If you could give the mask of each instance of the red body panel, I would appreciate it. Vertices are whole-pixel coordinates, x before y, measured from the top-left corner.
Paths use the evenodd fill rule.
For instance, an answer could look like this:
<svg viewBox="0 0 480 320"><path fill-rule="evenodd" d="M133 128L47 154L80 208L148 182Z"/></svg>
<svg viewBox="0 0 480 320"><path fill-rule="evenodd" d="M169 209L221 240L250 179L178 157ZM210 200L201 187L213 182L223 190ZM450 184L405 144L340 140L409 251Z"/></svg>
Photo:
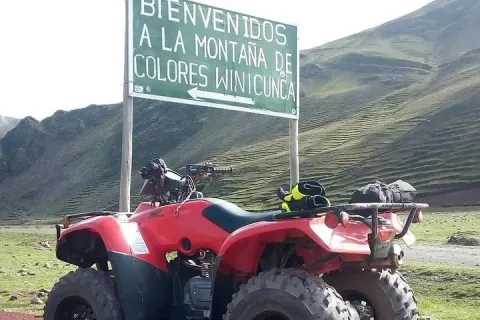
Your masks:
<svg viewBox="0 0 480 320"><path fill-rule="evenodd" d="M103 217L95 217L80 222L62 232L62 234L59 240L61 241L74 232L87 230L97 234L101 237L108 251L114 251L122 253L131 254L131 251L127 241L123 235L118 219L111 216L105 216Z"/></svg>
<svg viewBox="0 0 480 320"><path fill-rule="evenodd" d="M167 266L165 258L158 255L150 249L150 244L147 243L150 253L146 254L134 254L129 245L126 236L122 230L121 223L125 223L129 221L123 221L111 216L105 216L101 217L96 217L81 222L65 230L58 241L63 241L71 234L73 234L78 231L83 231L87 230L99 235L103 241L108 252L116 252L136 256L136 257L154 265L161 270L167 270Z"/></svg>
<svg viewBox="0 0 480 320"><path fill-rule="evenodd" d="M222 270L234 269L239 272L248 274L256 270L256 264L260 258L265 244L281 242L288 238L310 238L319 245L309 248L298 246L297 251L307 263L312 262L328 252L345 253L344 260L360 261L370 254L370 248L368 244L368 235L371 231L365 224L357 222L349 222L345 227L340 226L332 230L325 226L323 217L312 219L300 219L271 222L259 222L237 230L228 237L218 253L222 256Z"/></svg>
<svg viewBox="0 0 480 320"><path fill-rule="evenodd" d="M210 202L203 200L187 201L179 207L178 213L175 212L179 204L174 204L157 208L153 208L149 206L150 209L137 213L129 219L138 223L141 232L151 251L155 251L158 254L165 255L170 252L175 251L179 251L188 254L196 253L198 249L210 249L218 253L221 246L229 234L202 216L202 210L209 206ZM192 244L190 250L183 249L181 243L183 238L188 238Z"/></svg>
<svg viewBox="0 0 480 320"><path fill-rule="evenodd" d="M283 236L279 238L275 233L284 234L303 234L311 238L321 246L325 250L329 252L333 252L359 254L370 254L370 249L368 243L368 235L371 231L365 224L358 222L350 222L344 227L340 225L335 229L329 229L323 222L324 218L288 220L273 222L261 222L250 225L240 229L231 234L222 246L219 254L223 255L229 250L231 246L238 242L248 238L254 237L261 241L268 243L274 242L278 239L282 240Z"/></svg>
<svg viewBox="0 0 480 320"><path fill-rule="evenodd" d="M108 251L113 251L133 255L154 265L161 270L167 271L167 263L166 256L169 252L178 251L188 254L196 253L200 249L210 249L217 252L229 234L202 216L202 210L211 204L203 200L188 201L179 207L178 214L175 213L179 203L161 207L153 207L148 203L142 203L132 216L125 222L111 216L98 217L85 220L65 230L62 234L60 241L72 233L81 230L89 230L101 236ZM133 254L121 228L121 223L136 222L149 251L149 254ZM184 238L190 239L191 246L189 250L183 249L181 243Z"/></svg>
<svg viewBox="0 0 480 320"><path fill-rule="evenodd" d="M104 241L107 250L133 255L154 265L161 270L166 270L166 255L173 251L179 251L188 255L196 253L200 249L210 249L222 256L222 268L234 269L241 273L250 273L256 270L257 264L267 243L281 242L288 238L310 238L317 244L313 248L299 247L297 251L301 254L306 262L315 260L327 252L335 252L343 254L342 258L349 260L361 260L371 253L368 243L368 235L371 231L364 223L350 221L345 227L341 225L334 229L329 229L323 222L324 218L306 219L298 219L270 222L259 222L243 227L230 234L219 227L204 217L202 211L211 204L207 199L189 200L181 205L175 204L159 207L152 207L149 202L142 203L131 217L124 222L111 216L92 218L66 229L62 234L61 239L73 232L86 229L99 234ZM136 255L132 253L125 235L122 230L121 223L136 222L141 233L150 253ZM190 239L190 246L188 250L182 246L182 239Z"/></svg>

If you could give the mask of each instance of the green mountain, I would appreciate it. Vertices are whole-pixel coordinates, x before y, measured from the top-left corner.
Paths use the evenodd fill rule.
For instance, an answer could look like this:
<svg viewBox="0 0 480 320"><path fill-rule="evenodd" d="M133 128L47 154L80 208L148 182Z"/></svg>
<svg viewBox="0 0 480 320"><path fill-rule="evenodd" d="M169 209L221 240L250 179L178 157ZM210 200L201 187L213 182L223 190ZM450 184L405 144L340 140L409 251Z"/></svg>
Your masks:
<svg viewBox="0 0 480 320"><path fill-rule="evenodd" d="M8 117L0 115L0 139L4 137L6 133L17 125L19 121L19 119L11 118L13 117Z"/></svg>
<svg viewBox="0 0 480 320"><path fill-rule="evenodd" d="M313 178L324 183L331 200L338 201L347 200L352 190L373 179L380 178L389 181L400 178L409 181L420 190L419 198L435 205L469 205L480 204L477 194L480 187L480 120L480 32L480 3L476 0L438 0L412 13L377 27L301 53L300 165L302 179ZM121 104L103 106L94 106L68 112L60 111L40 122L30 118L24 119L0 141L0 216L11 218L55 215L113 207L118 201L121 152ZM134 167L137 171L149 158L164 157L170 167L179 168L188 163L209 160L221 166L234 166L234 174L211 184L205 193L225 198L248 208L277 205L274 194L277 186L289 184L288 120L229 111L170 104L137 99L134 110ZM139 200L136 195L143 181L134 173L132 188L133 206Z"/></svg>

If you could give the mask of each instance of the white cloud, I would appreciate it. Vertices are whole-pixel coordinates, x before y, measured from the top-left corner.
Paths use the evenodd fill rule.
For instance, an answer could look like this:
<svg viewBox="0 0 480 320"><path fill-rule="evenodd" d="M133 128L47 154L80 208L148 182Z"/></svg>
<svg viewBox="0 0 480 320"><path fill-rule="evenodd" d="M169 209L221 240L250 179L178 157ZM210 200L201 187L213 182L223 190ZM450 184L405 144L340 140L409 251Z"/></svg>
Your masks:
<svg viewBox="0 0 480 320"><path fill-rule="evenodd" d="M0 101L0 114L17 117L32 116L40 120L59 109L67 110L84 107L90 104L98 104L120 102L122 98L123 68L124 2L116 0L84 0L80 1L64 0L20 0L0 2L0 24L2 47L0 51L0 85L2 97ZM271 19L299 24L300 30L300 45L302 49L313 47L383 23L419 8L432 0L299 0L284 2L276 0L203 0L199 2Z"/></svg>

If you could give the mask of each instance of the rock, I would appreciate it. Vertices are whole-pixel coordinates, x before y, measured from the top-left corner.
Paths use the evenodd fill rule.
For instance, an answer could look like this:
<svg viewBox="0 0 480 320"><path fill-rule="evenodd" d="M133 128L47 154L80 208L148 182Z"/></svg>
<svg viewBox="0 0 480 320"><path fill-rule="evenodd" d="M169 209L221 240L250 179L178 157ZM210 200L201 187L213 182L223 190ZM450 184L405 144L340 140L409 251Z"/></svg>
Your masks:
<svg viewBox="0 0 480 320"><path fill-rule="evenodd" d="M43 266L43 268L49 269L53 267L48 263L45 263Z"/></svg>
<svg viewBox="0 0 480 320"><path fill-rule="evenodd" d="M37 297L33 297L32 299L31 297L30 303L33 304L38 305L42 305L43 303L43 301Z"/></svg>
<svg viewBox="0 0 480 320"><path fill-rule="evenodd" d="M47 296L48 294L43 292L39 292L37 295L38 298L43 298Z"/></svg>
<svg viewBox="0 0 480 320"><path fill-rule="evenodd" d="M457 233L449 237L447 241L448 244L466 246L480 246L480 236L475 235L463 232L457 232Z"/></svg>
<svg viewBox="0 0 480 320"><path fill-rule="evenodd" d="M40 245L45 248L50 249L51 247L48 241L40 241Z"/></svg>
<svg viewBox="0 0 480 320"><path fill-rule="evenodd" d="M40 264L40 262L36 262L35 266L39 266Z"/></svg>
<svg viewBox="0 0 480 320"><path fill-rule="evenodd" d="M19 299L18 296L19 295L14 295L16 294L12 295L9 299L9 301L17 301Z"/></svg>
<svg viewBox="0 0 480 320"><path fill-rule="evenodd" d="M29 271L28 270L24 268L21 269L17 272L21 273L25 273Z"/></svg>
<svg viewBox="0 0 480 320"><path fill-rule="evenodd" d="M39 290L39 292L46 293L46 294L50 293L50 290L44 289L43 288Z"/></svg>
<svg viewBox="0 0 480 320"><path fill-rule="evenodd" d="M2 268L4 267L0 267L0 274L6 274L6 271Z"/></svg>
<svg viewBox="0 0 480 320"><path fill-rule="evenodd" d="M32 271L30 271L26 273L28 274L26 275L33 276L37 275L38 274Z"/></svg>

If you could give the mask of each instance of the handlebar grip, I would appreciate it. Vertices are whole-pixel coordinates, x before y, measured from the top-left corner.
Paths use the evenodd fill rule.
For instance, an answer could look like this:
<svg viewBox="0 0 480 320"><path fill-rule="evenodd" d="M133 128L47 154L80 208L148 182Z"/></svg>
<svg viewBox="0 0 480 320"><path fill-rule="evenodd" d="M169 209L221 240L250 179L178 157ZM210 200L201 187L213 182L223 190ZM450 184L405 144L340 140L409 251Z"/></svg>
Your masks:
<svg viewBox="0 0 480 320"><path fill-rule="evenodd" d="M231 173L233 172L233 168L231 167L227 168L215 168L214 172L217 173Z"/></svg>

